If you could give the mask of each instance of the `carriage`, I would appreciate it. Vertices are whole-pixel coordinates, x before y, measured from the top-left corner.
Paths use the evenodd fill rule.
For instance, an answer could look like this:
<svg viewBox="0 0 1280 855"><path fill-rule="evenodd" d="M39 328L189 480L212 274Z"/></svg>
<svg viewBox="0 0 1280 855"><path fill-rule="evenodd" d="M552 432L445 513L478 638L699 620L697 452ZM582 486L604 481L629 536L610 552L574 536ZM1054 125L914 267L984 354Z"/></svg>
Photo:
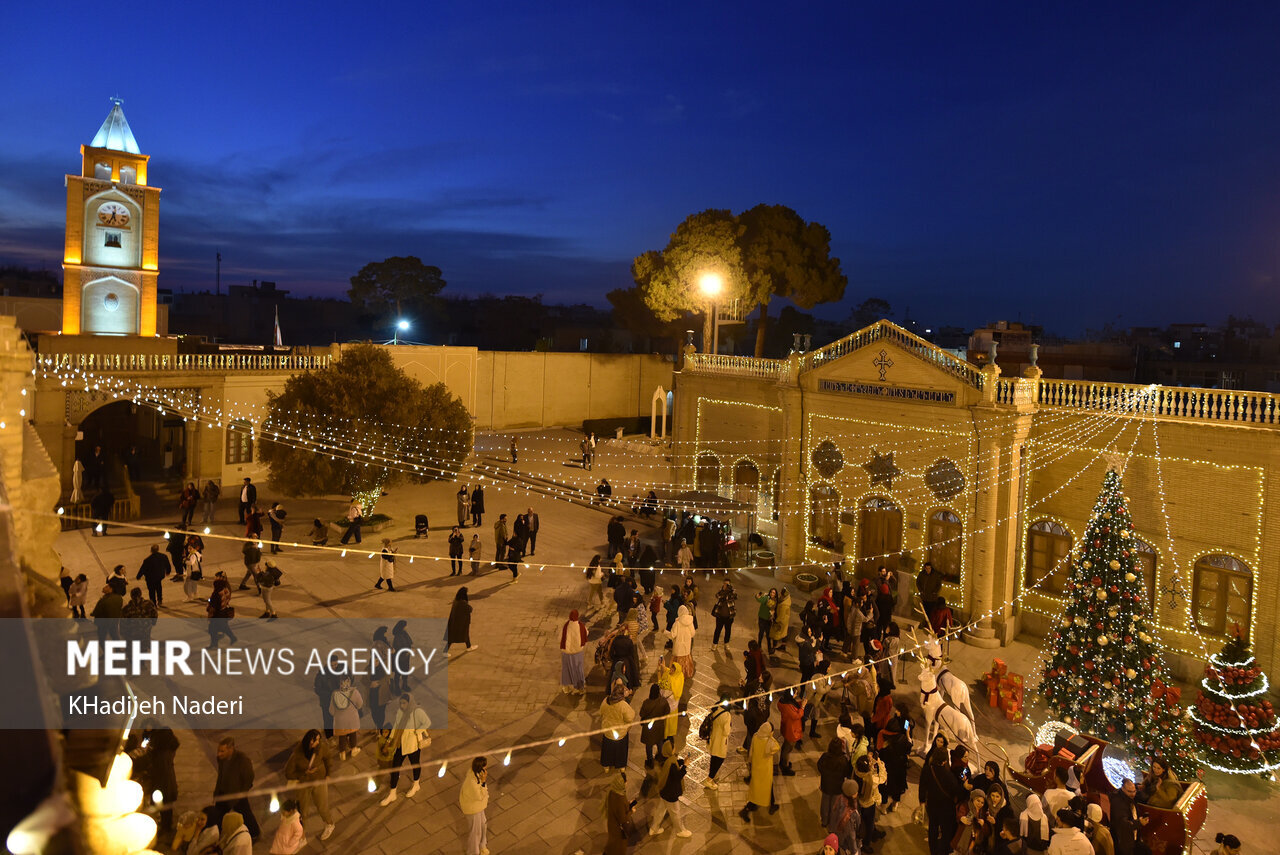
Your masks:
<svg viewBox="0 0 1280 855"><path fill-rule="evenodd" d="M1111 795L1118 791L1125 777L1139 782L1141 777L1126 751L1099 738L1078 732L1061 722L1051 722L1032 735L1031 749L1025 757L1022 771L1011 768L1006 756L1006 780L1029 793L1042 794L1054 785L1056 767L1074 770L1081 792L1089 801L1098 803L1109 821ZM1180 782L1182 793L1172 809L1161 809L1138 804L1138 815L1149 820L1139 837L1155 855L1179 855L1191 853L1193 840L1205 821L1208 803L1207 792L1200 781Z"/></svg>

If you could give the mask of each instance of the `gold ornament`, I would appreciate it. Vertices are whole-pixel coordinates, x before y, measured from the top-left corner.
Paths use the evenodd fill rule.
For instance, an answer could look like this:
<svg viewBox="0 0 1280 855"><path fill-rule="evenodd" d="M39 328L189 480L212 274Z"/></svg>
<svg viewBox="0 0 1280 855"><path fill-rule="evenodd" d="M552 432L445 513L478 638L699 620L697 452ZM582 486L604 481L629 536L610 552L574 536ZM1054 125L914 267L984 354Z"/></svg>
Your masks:
<svg viewBox="0 0 1280 855"><path fill-rule="evenodd" d="M1131 668L1127 668L1124 673L1127 679L1134 679L1137 673L1135 669Z"/></svg>
<svg viewBox="0 0 1280 855"><path fill-rule="evenodd" d="M1107 594L1106 590L1102 589L1098 589L1096 593L1097 599L1102 600L1107 600Z"/></svg>
<svg viewBox="0 0 1280 855"><path fill-rule="evenodd" d="M1090 569L1092 565L1091 561L1086 559L1082 561L1081 565L1083 569Z"/></svg>
<svg viewBox="0 0 1280 855"><path fill-rule="evenodd" d="M1121 566L1120 562L1116 559L1112 559L1108 565L1111 570L1119 570Z"/></svg>
<svg viewBox="0 0 1280 855"><path fill-rule="evenodd" d="M1136 575L1131 572L1126 572L1125 577L1126 582L1132 582L1136 580Z"/></svg>

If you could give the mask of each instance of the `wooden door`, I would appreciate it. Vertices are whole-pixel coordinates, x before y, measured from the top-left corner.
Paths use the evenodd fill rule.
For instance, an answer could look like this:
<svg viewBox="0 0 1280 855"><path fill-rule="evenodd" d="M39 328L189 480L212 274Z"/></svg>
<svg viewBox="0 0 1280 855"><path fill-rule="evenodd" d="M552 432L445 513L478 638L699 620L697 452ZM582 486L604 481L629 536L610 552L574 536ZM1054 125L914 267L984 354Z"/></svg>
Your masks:
<svg viewBox="0 0 1280 855"><path fill-rule="evenodd" d="M872 579L882 565L892 570L897 570L902 546L902 511L891 501L877 496L863 502L859 516L859 553L858 576Z"/></svg>

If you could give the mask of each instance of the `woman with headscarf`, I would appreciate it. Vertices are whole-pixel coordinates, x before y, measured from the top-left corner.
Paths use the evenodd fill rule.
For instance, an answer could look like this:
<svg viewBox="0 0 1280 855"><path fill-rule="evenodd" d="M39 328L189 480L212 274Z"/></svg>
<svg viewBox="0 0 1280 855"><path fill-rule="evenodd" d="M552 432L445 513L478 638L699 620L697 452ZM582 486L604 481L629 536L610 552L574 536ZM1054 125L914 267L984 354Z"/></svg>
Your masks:
<svg viewBox="0 0 1280 855"><path fill-rule="evenodd" d="M780 750L778 742L773 738L771 725L767 720L759 725L753 739L749 755L749 771L747 802L739 813L744 822L750 823L752 813L767 802L771 814L776 813L779 808L774 798L773 789L774 760Z"/></svg>
<svg viewBox="0 0 1280 855"><path fill-rule="evenodd" d="M399 768L407 758L411 767L412 784L405 797L411 798L420 790L421 763L421 751L430 745L431 739L428 732L431 722L425 711L416 705L411 695L405 693L400 696L398 703L399 707L392 728L390 742L395 748L391 763L392 771L389 778L389 793L379 802L383 807L397 800L397 787L399 779Z"/></svg>
<svg viewBox="0 0 1280 855"><path fill-rule="evenodd" d="M965 791L951 769L948 742L944 735L938 734L926 757L920 780L919 800L925 808L928 819L928 838L931 855L949 855L956 830L956 807L965 797Z"/></svg>
<svg viewBox="0 0 1280 855"><path fill-rule="evenodd" d="M252 840L249 830L245 827L242 815L235 811L229 811L224 815L221 825L221 834L218 841L219 851L225 855L252 855Z"/></svg>
<svg viewBox="0 0 1280 855"><path fill-rule="evenodd" d="M1152 759L1149 772L1144 773L1143 780L1138 787L1137 802L1154 808L1171 809L1181 796L1182 789L1173 775L1166 760L1160 756Z"/></svg>
<svg viewBox="0 0 1280 855"><path fill-rule="evenodd" d="M585 624L581 621L578 610L574 609L560 631L559 643L561 654L561 691L565 693L576 692L585 693L584 649L588 633Z"/></svg>
<svg viewBox="0 0 1280 855"><path fill-rule="evenodd" d="M675 623L672 629L673 654L683 670L685 679L692 679L696 670L691 651L696 629L693 617L687 605L681 605L678 609Z"/></svg>
<svg viewBox="0 0 1280 855"><path fill-rule="evenodd" d="M663 697L661 688L656 682L650 686L649 696L641 705L639 716L642 722L641 733L642 744L645 748L645 769L651 769L654 764L655 755L660 754L660 748L665 738L665 718L671 713L671 706L667 699Z"/></svg>
<svg viewBox="0 0 1280 855"><path fill-rule="evenodd" d="M456 510L458 523L458 527L462 528L466 528L469 519L470 503L470 498L467 491L467 485L461 486L456 495Z"/></svg>
<svg viewBox="0 0 1280 855"><path fill-rule="evenodd" d="M881 680L877 680L878 691L874 701L868 734L870 740L874 742L877 738L880 731L886 727L894 711L894 705L892 693L894 687L892 683Z"/></svg>
<svg viewBox="0 0 1280 855"><path fill-rule="evenodd" d="M299 803L299 813L304 819L309 805L314 802L319 815L326 825L319 838L324 841L329 838L335 827L329 810L327 782L330 772L330 756L328 744L319 730L313 729L306 732L287 760L284 771L286 779L291 783L297 782L305 785L296 791Z"/></svg>
<svg viewBox="0 0 1280 855"><path fill-rule="evenodd" d="M769 669L762 649L756 640L751 640L748 644L748 648L743 653L745 674L743 684L759 681Z"/></svg>
<svg viewBox="0 0 1280 855"><path fill-rule="evenodd" d="M778 599L770 629L770 643L772 651L785 651L789 629L791 613L791 601L789 593L785 587L779 590Z"/></svg>
<svg viewBox="0 0 1280 855"><path fill-rule="evenodd" d="M626 855L632 830L632 810L635 803L627 801L626 780L625 771L619 769L611 779L604 801L604 811L608 832L608 837L603 855Z"/></svg>
<svg viewBox="0 0 1280 855"><path fill-rule="evenodd" d="M803 720L805 701L801 698L797 698L792 691L788 690L783 693L778 706L780 717L780 729L783 742L779 760L779 773L785 776L794 776L795 772L790 761L790 757L795 748L801 743L803 736Z"/></svg>
<svg viewBox="0 0 1280 855"><path fill-rule="evenodd" d="M957 831L952 843L952 851L962 855L971 855L985 851L986 835L989 821L986 808L987 795L979 789L970 793L968 801L958 805L956 810L957 822Z"/></svg>
<svg viewBox="0 0 1280 855"><path fill-rule="evenodd" d="M472 645L470 637L470 628L472 609L469 603L467 587L461 587L457 592L451 607L444 638L446 655L451 657L451 648L454 643L462 643L469 652L477 649L479 645Z"/></svg>
<svg viewBox="0 0 1280 855"><path fill-rule="evenodd" d="M350 675L343 675L340 679L338 688L331 693L329 711L333 721L333 732L337 739L340 759L346 761L349 751L351 758L359 754L361 750L357 744L360 724L360 712L364 705L364 700Z"/></svg>
<svg viewBox="0 0 1280 855"><path fill-rule="evenodd" d="M600 763L607 768L625 768L628 762L630 725L637 719L636 713L627 700L626 686L620 681L615 681L610 690L610 694L601 704L599 709L601 718L600 727L606 730L602 735Z"/></svg>
<svg viewBox="0 0 1280 855"><path fill-rule="evenodd" d="M1034 792L1027 796L1025 808L1019 816L1019 832L1028 853L1042 853L1047 851L1051 839L1050 822L1044 810L1039 796Z"/></svg>
<svg viewBox="0 0 1280 855"><path fill-rule="evenodd" d="M907 775L911 745L911 740L907 730L907 711L905 706L899 705L894 711L887 725L879 734L880 755L886 774L886 780L881 789L886 812L893 812L907 789Z"/></svg>
<svg viewBox="0 0 1280 855"><path fill-rule="evenodd" d="M679 704L682 696L685 682L684 670L676 660L672 649L668 647L659 663L656 682L670 705L671 712L666 721L664 728L664 738L677 736L679 718Z"/></svg>
<svg viewBox="0 0 1280 855"><path fill-rule="evenodd" d="M1014 813L1008 802L1004 787L1000 784L992 784L986 788L987 802L987 838L989 843L993 841L1006 819L1014 819ZM980 791L975 787L975 792Z"/></svg>
<svg viewBox="0 0 1280 855"><path fill-rule="evenodd" d="M468 826L467 851L468 855L481 855L488 852L487 841L487 820L485 812L489 802L487 759L481 755L472 759L469 775L465 772L459 795L459 805Z"/></svg>

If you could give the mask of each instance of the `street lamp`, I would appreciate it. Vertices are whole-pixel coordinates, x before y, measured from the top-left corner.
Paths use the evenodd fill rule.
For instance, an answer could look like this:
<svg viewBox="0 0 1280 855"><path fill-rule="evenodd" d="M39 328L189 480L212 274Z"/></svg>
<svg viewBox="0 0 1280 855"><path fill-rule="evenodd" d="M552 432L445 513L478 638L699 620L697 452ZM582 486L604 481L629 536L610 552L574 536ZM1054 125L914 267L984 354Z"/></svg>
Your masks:
<svg viewBox="0 0 1280 855"><path fill-rule="evenodd" d="M410 322L406 319L399 319L395 326L395 331L393 335L393 344L398 344L398 337L400 332L407 332L410 328Z"/></svg>
<svg viewBox="0 0 1280 855"><path fill-rule="evenodd" d="M720 294L723 288L723 278L719 273L712 271L707 271L700 276L698 284L703 295L708 301L708 308L705 316L703 340L703 346L706 351L708 341L712 342L711 349L707 352L718 353L718 325L713 329L716 299Z"/></svg>

